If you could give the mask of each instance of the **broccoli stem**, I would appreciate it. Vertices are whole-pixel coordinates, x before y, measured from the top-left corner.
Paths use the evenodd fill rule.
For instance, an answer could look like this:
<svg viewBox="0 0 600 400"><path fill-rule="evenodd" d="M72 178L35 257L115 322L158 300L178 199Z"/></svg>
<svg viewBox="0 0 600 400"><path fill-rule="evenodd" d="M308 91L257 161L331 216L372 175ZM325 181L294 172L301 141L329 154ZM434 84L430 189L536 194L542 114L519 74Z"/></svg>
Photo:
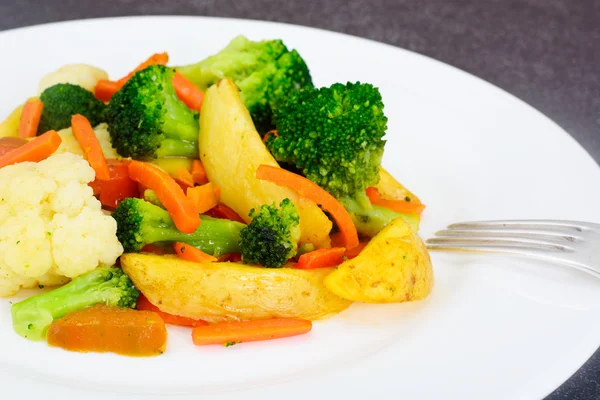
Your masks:
<svg viewBox="0 0 600 400"><path fill-rule="evenodd" d="M172 157L177 157L198 158L199 151L198 148L198 142L192 142L175 139L166 138L168 139L163 140L161 144L154 154L156 158Z"/></svg>

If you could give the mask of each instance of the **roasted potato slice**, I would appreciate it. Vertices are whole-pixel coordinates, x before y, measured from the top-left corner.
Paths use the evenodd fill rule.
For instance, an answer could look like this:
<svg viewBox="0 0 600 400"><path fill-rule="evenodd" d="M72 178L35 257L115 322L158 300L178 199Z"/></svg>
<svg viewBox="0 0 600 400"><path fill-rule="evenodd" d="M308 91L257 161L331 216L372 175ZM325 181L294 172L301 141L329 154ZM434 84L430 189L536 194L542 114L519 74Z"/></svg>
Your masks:
<svg viewBox="0 0 600 400"><path fill-rule="evenodd" d="M405 187L399 182L386 170L382 167L380 167L380 178L379 182L375 186L379 191L382 197L386 199L395 200L404 200L408 197L412 203L413 202L420 204L421 202L419 198L413 193Z"/></svg>
<svg viewBox="0 0 600 400"><path fill-rule="evenodd" d="M235 263L195 263L182 260L174 256L162 256L147 254L124 254L121 258L121 267L131 278L138 289L155 305L165 312L182 316L214 322L237 320L266 319L276 317L299 318L312 320L331 316L349 307L352 302L340 298L326 289L322 281L332 268L301 270L289 268L275 268L271 269Z"/></svg>
<svg viewBox="0 0 600 400"><path fill-rule="evenodd" d="M342 298L354 301L369 303L386 303L401 302L424 299L430 293L433 285L433 273L431 261L425 245L421 239L401 217L390 223L376 236L372 240L358 256L341 264L325 278L324 284L331 291Z"/></svg>
<svg viewBox="0 0 600 400"><path fill-rule="evenodd" d="M265 204L279 203L287 197L297 206L300 217L301 243L311 243L318 247L329 247L330 242L329 235L332 226L331 222L315 203L307 199L299 197L294 191L256 178L255 173L260 164L279 166L265 146L255 128L250 115L241 100L237 86L230 79L223 79L208 89L204 98L200 120L199 150L201 159L211 182L220 187L222 201L233 209L248 223L250 210Z"/></svg>

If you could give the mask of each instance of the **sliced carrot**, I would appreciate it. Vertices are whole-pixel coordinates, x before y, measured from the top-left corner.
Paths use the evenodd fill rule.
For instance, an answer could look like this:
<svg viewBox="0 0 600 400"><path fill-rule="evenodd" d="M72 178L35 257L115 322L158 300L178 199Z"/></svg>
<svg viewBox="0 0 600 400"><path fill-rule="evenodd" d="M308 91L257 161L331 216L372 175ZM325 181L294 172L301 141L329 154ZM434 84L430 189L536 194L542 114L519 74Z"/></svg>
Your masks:
<svg viewBox="0 0 600 400"><path fill-rule="evenodd" d="M165 323L173 325L192 327L199 326L205 326L209 325L206 321L193 319L181 316L171 314L161 311L158 307L153 305L143 294L139 296L137 303L137 310L149 311L153 312L159 315Z"/></svg>
<svg viewBox="0 0 600 400"><path fill-rule="evenodd" d="M203 345L218 344L227 345L245 342L267 340L292 336L308 333L312 328L312 321L296 319L274 318L274 319L245 321L225 322L207 326L202 326L193 328L192 333L193 342L197 345Z"/></svg>
<svg viewBox="0 0 600 400"><path fill-rule="evenodd" d="M1 157L13 150L24 145L24 144L28 143L28 140L18 137L0 137L0 157Z"/></svg>
<svg viewBox="0 0 600 400"><path fill-rule="evenodd" d="M172 83L176 93L179 99L184 103L191 109L200 112L202 105L204 97L204 93L197 88L197 87L178 72L176 72L173 78Z"/></svg>
<svg viewBox="0 0 600 400"><path fill-rule="evenodd" d="M190 188L194 187L194 182L191 173L187 169L183 168L179 168L176 172L176 176L174 178L179 185L183 188L185 188L184 191L188 189L186 188Z"/></svg>
<svg viewBox="0 0 600 400"><path fill-rule="evenodd" d="M194 183L198 185L203 185L208 183L208 179L206 171L201 161L199 160L193 160L190 171Z"/></svg>
<svg viewBox="0 0 600 400"><path fill-rule="evenodd" d="M204 185L193 187L187 189L187 196L194 204L198 213L202 214L215 207L218 205L219 199L217 192L221 190L217 188L210 182Z"/></svg>
<svg viewBox="0 0 600 400"><path fill-rule="evenodd" d="M346 251L346 249L342 247L335 247L333 248L325 248L306 253L300 256L297 263L296 268L301 269L309 269L331 267L339 265L344 261L343 257Z"/></svg>
<svg viewBox="0 0 600 400"><path fill-rule="evenodd" d="M102 101L107 102L111 99L113 95L121 89L122 85L117 82L106 80L99 80L96 85L94 89L94 94L96 98Z"/></svg>
<svg viewBox="0 0 600 400"><path fill-rule="evenodd" d="M347 259L351 259L354 258L359 255L361 251L365 248L368 243L369 242L360 242L359 245L353 248L346 251L344 255Z"/></svg>
<svg viewBox="0 0 600 400"><path fill-rule="evenodd" d="M161 53L157 53L152 55L145 61L139 65L131 72L127 75L117 81L122 87L135 73L144 69L152 65L165 65L168 63L169 59L168 53L165 52Z"/></svg>
<svg viewBox="0 0 600 400"><path fill-rule="evenodd" d="M366 193L370 200L372 204L380 206L389 209L398 213L407 214L414 214L421 215L422 211L425 209L425 205L418 203L400 200L393 200L383 199L380 194L377 188L370 187L366 189Z"/></svg>
<svg viewBox="0 0 600 400"><path fill-rule="evenodd" d="M63 141L56 131L52 130L47 132L27 143L5 154L4 156L0 157L0 168L10 165L22 162L38 162L47 158L55 152Z"/></svg>
<svg viewBox="0 0 600 400"><path fill-rule="evenodd" d="M345 248L350 249L358 245L359 242L356 228L349 214L339 201L338 201L326 191L316 184L301 176L281 168L263 164L257 169L256 176L259 179L269 181L278 185L286 187L321 206L325 211L329 212L339 227L343 242Z"/></svg>
<svg viewBox="0 0 600 400"><path fill-rule="evenodd" d="M274 137L278 137L278 133L277 130L272 130L265 133L265 135L263 137L263 142L266 142L270 135L273 135Z"/></svg>
<svg viewBox="0 0 600 400"><path fill-rule="evenodd" d="M70 351L87 352L112 352L125 355L136 356L152 356L162 354L166 348L167 332L164 322L158 314L150 311L140 311L124 308L99 305L71 313L51 324L47 332L47 340L49 345L63 348Z"/></svg>
<svg viewBox="0 0 600 400"><path fill-rule="evenodd" d="M223 203L219 203L217 206L205 212L205 216L206 215L214 218L227 219L235 221L245 224L247 223L232 209Z"/></svg>
<svg viewBox="0 0 600 400"><path fill-rule="evenodd" d="M128 168L129 161L124 160L106 159L110 175L110 180L103 180L96 179L88 185L94 190L94 195L99 196L99 200L104 206L116 208L123 199L130 197L139 197L140 195L138 188L138 184L129 177Z"/></svg>
<svg viewBox="0 0 600 400"><path fill-rule="evenodd" d="M106 181L110 179L110 172L100 144L92 127L89 121L85 116L78 114L72 116L71 123L73 135L77 140L83 150L85 158L96 173L96 178L100 180Z"/></svg>
<svg viewBox="0 0 600 400"><path fill-rule="evenodd" d="M129 165L129 174L130 178L146 187L155 191L160 201L165 207L171 216L176 226L181 232L188 233L192 233L197 229L201 222L200 218L192 201L186 197L181 187L177 184L173 178L156 166L145 162L133 161Z"/></svg>
<svg viewBox="0 0 600 400"><path fill-rule="evenodd" d="M173 244L173 248L178 257L185 260L195 262L214 262L219 260L217 258L198 249L192 246L182 242L176 242Z"/></svg>
<svg viewBox="0 0 600 400"><path fill-rule="evenodd" d="M23 109L20 120L20 123L18 131L18 136L22 138L31 138L36 136L39 124L42 114L44 106L41 100L37 99L31 99L26 102Z"/></svg>

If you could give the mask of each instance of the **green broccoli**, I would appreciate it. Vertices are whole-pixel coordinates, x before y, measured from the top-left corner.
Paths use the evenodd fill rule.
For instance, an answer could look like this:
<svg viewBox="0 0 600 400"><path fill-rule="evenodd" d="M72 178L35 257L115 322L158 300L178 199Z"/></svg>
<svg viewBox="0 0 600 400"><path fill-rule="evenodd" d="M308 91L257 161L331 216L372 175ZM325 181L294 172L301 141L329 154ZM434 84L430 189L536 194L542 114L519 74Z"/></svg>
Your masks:
<svg viewBox="0 0 600 400"><path fill-rule="evenodd" d="M279 107L292 92L305 87L313 87L312 79L308 68L305 62L296 50L289 50L281 40L269 40L257 42L251 41L243 36L237 36L227 46L218 53L197 63L176 68L181 74L203 91L223 78L231 78L241 91L241 98L251 115L254 123L259 133L263 133L273 128L272 116L273 110Z"/></svg>
<svg viewBox="0 0 600 400"><path fill-rule="evenodd" d="M139 159L174 156L180 156L194 158L198 158L198 136L199 132L198 113L189 109L177 96L172 84L173 70L161 65L153 65L134 74L124 86L111 98L107 110L107 120L113 146L121 156Z"/></svg>
<svg viewBox="0 0 600 400"><path fill-rule="evenodd" d="M287 197L280 204L279 209L274 205L262 205L258 211L252 209L249 216L253 218L248 226L241 231L241 240L240 244L243 262L248 263L260 264L266 267L273 268L281 267L291 258L297 254L297 243L300 235L299 224L299 215L295 206Z"/></svg>
<svg viewBox="0 0 600 400"><path fill-rule="evenodd" d="M140 293L131 280L120 268L112 267L100 267L76 278L66 285L48 292L32 297L14 304L11 308L14 329L20 335L30 340L36 341L44 338L48 328L53 321L64 316L69 313L76 311L98 304L102 304L127 308L135 308Z"/></svg>
<svg viewBox="0 0 600 400"><path fill-rule="evenodd" d="M139 252L145 245L155 243L160 245L173 243L179 241L194 246L207 253L217 256L222 254L239 252L240 232L245 225L239 222L202 216L202 222L194 233L188 234L179 231L176 227L167 211L142 199L128 198L121 202L112 215L117 223L117 236L124 248L125 252Z"/></svg>
<svg viewBox="0 0 600 400"><path fill-rule="evenodd" d="M366 188L378 184L380 167L385 145L384 137L387 127L387 118L384 114L384 106L379 90L371 84L350 82L346 84L337 83L320 89L308 88L295 93L281 106L275 111L275 120L277 135L270 134L265 143L277 161L292 165L309 179L322 187L334 196L346 207L354 221L360 234L367 236L373 236L392 220L402 215L371 204L365 192Z"/></svg>
<svg viewBox="0 0 600 400"><path fill-rule="evenodd" d="M60 83L46 89L40 94L40 99L44 105L37 133L39 135L51 130L59 130L71 127L71 117L76 114L80 114L86 117L93 127L106 120L105 117L106 106L103 102L95 98L94 94L80 86L66 83Z"/></svg>

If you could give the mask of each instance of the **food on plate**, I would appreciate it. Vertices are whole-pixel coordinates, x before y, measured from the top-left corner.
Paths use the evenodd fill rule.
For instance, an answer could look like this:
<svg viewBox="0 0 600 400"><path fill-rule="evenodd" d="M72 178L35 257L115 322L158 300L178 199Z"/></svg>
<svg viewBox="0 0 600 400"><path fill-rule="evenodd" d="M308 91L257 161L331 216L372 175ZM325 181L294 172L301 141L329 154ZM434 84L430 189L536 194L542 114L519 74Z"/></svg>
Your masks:
<svg viewBox="0 0 600 400"><path fill-rule="evenodd" d="M206 94L200 119L201 131L199 139L201 161L206 171L208 179L221 189L221 201L230 207L246 221L250 221L249 213L251 209L259 207L263 204L279 203L287 197L296 205L300 218L300 242L311 243L318 247L329 247L329 233L331 229L331 223L315 202L299 196L292 190L259 180L255 175L260 164L279 166L263 143L246 108L241 101L239 90L231 80L225 79L210 87Z"/></svg>
<svg viewBox="0 0 600 400"><path fill-rule="evenodd" d="M323 279L331 272L333 268L321 268L310 270L301 270L290 267L276 268L265 268L232 262L214 262L196 263L183 260L171 255L163 255L126 253L121 258L121 267L150 302L165 312L190 318L204 320L210 323L229 321L277 318L295 318L311 320L320 319L340 312L350 306L351 302L340 297L327 290L323 284Z"/></svg>
<svg viewBox="0 0 600 400"><path fill-rule="evenodd" d="M334 316L357 302L388 303L421 300L433 290L432 264L418 231L425 204L381 166L388 128L383 99L377 86L359 81L314 86L308 67L301 55L278 39L255 41L239 36L217 53L191 65L173 66L166 51L153 54L123 76L111 80L105 71L83 64L67 65L40 81L38 96L30 97L0 124L0 297L15 295L20 289L59 286L11 305L13 328L19 336L77 352L109 352L133 356L155 356L167 351L168 325L188 330L190 345L226 345L300 335L312 331L314 321Z"/></svg>
<svg viewBox="0 0 600 400"><path fill-rule="evenodd" d="M112 266L124 250L116 235L117 224L114 219L103 213L100 202L93 196L93 189L87 185L94 180L94 171L84 159L77 155L64 153L55 155L37 163L25 162L0 168L0 296L9 296L16 293L20 288L30 288L40 285L58 285L101 266Z"/></svg>
<svg viewBox="0 0 600 400"><path fill-rule="evenodd" d="M140 293L133 284L128 276L119 268L107 267L100 267L77 277L65 285L55 290L34 296L14 304L11 308L14 329L20 335L31 340L41 340L52 322L70 313L77 311L99 304L117 307L135 308L138 297Z"/></svg>
<svg viewBox="0 0 600 400"><path fill-rule="evenodd" d="M433 285L433 273L431 261L424 243L413 230L401 217L390 223L372 240L365 247L358 256L341 264L330 274L324 279L325 286L332 292L348 300L369 303L385 303L421 300L429 294Z"/></svg>

